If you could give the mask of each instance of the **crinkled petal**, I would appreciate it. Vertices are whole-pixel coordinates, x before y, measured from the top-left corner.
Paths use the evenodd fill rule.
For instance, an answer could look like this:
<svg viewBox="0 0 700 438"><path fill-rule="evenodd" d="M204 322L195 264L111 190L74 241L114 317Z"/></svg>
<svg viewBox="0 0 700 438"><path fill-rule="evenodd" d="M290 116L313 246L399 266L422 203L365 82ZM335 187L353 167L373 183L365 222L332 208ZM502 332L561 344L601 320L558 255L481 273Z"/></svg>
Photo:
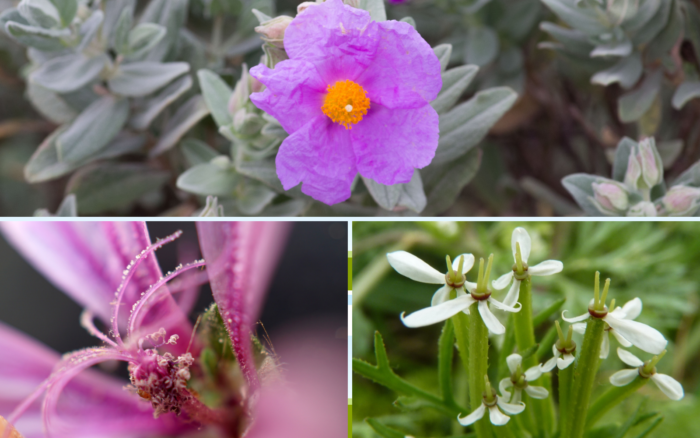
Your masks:
<svg viewBox="0 0 700 438"><path fill-rule="evenodd" d="M482 418L485 412L486 408L483 403L471 413L465 417L457 417L459 423L463 426L468 426L474 423Z"/></svg>
<svg viewBox="0 0 700 438"><path fill-rule="evenodd" d="M570 323L573 323L583 321L589 318L591 314L587 312L584 314L576 317L570 318L565 317L564 315L566 312L566 310L562 312L562 319Z"/></svg>
<svg viewBox="0 0 700 438"><path fill-rule="evenodd" d="M372 63L375 59L380 36L380 30L378 24L372 21L368 12L345 5L341 0L331 0L309 7L294 18L285 31L284 47L290 59L307 61L313 64L324 81L330 85L340 80L356 80Z"/></svg>
<svg viewBox="0 0 700 438"><path fill-rule="evenodd" d="M453 287L446 285L438 289L434 294L431 301L431 306L435 306L444 302L449 299L449 295Z"/></svg>
<svg viewBox="0 0 700 438"><path fill-rule="evenodd" d="M617 352L620 359L626 364L633 367L641 367L644 363L643 361L630 352L619 347L618 346Z"/></svg>
<svg viewBox="0 0 700 438"><path fill-rule="evenodd" d="M551 358L543 364L541 365L543 373L544 372L548 372L552 370L557 364L557 356L554 356Z"/></svg>
<svg viewBox="0 0 700 438"><path fill-rule="evenodd" d="M513 307L517 302L518 304L520 285L521 281L516 279L513 282L507 294L503 300L503 304L507 306Z"/></svg>
<svg viewBox="0 0 700 438"><path fill-rule="evenodd" d="M357 159L357 168L360 174L379 183L387 185L410 182L415 169L427 166L432 160L438 145L439 133L439 121L437 113L430 105L409 109L390 109L380 104L372 104L366 116L349 130L351 136L354 153Z"/></svg>
<svg viewBox="0 0 700 438"><path fill-rule="evenodd" d="M405 317L401 315L402 322L408 327L415 328L429 325L443 321L468 308L475 300L469 295L465 295L445 302L436 306L433 306L419 310Z"/></svg>
<svg viewBox="0 0 700 438"><path fill-rule="evenodd" d="M503 411L509 414L514 415L521 413L525 408L526 405L522 402L517 403L507 403L500 400L496 403Z"/></svg>
<svg viewBox="0 0 700 438"><path fill-rule="evenodd" d="M542 375L543 371L541 366L537 365L532 367L525 371L525 375L526 381L533 381L537 379Z"/></svg>
<svg viewBox="0 0 700 438"><path fill-rule="evenodd" d="M492 406L488 408L489 410L489 417L492 424L497 426L501 426L507 424L510 418L502 413L498 408L498 406ZM498 405L500 406L500 402Z"/></svg>
<svg viewBox="0 0 700 438"><path fill-rule="evenodd" d="M565 354L561 357L557 358L557 367L561 370L566 368L574 362L575 358L576 357L572 354L569 353Z"/></svg>
<svg viewBox="0 0 700 438"><path fill-rule="evenodd" d="M563 269L563 264L561 261L553 260L546 260L534 266L528 268L529 274L535 276L547 276L555 274L561 272Z"/></svg>
<svg viewBox="0 0 700 438"><path fill-rule="evenodd" d="M465 253L456 257L453 261L453 270L457 271L459 267L459 261L460 257L464 257L464 260L462 270L462 274L465 274L470 271L474 264L475 259L472 254Z"/></svg>
<svg viewBox="0 0 700 438"><path fill-rule="evenodd" d="M620 344L624 347L628 348L632 346L632 343L631 343L613 329L614 330L610 330L610 331Z"/></svg>
<svg viewBox="0 0 700 438"><path fill-rule="evenodd" d="M516 372L518 367L522 364L522 356L516 353L514 353L506 357L506 362L510 372L512 374Z"/></svg>
<svg viewBox="0 0 700 438"><path fill-rule="evenodd" d="M513 272L512 270L497 279L492 281L492 287L497 290L499 290L503 289L510 284L510 283L513 278Z"/></svg>
<svg viewBox="0 0 700 438"><path fill-rule="evenodd" d="M642 302L640 298L636 297L623 305L622 309L625 314L625 319L633 320L637 318L640 314L642 310Z"/></svg>
<svg viewBox="0 0 700 438"><path fill-rule="evenodd" d="M609 336L607 332L605 332L602 339L600 352L599 354L599 358L604 359L608 357L609 353L610 343Z"/></svg>
<svg viewBox="0 0 700 438"><path fill-rule="evenodd" d="M531 239L529 235L525 229L521 227L518 227L513 230L511 242L513 256L515 261L516 249L516 243L519 243L521 254L522 261L527 262L531 251Z"/></svg>
<svg viewBox="0 0 700 438"><path fill-rule="evenodd" d="M442 87L441 70L440 63L432 48L428 44L410 24L392 20L379 23L379 42L374 60L357 80L367 91L370 99L390 108L418 108L435 99Z"/></svg>
<svg viewBox="0 0 700 438"><path fill-rule="evenodd" d="M525 388L525 392L531 397L537 399L543 399L547 397L549 393L547 389L543 387L537 386L533 386L529 385Z"/></svg>
<svg viewBox="0 0 700 438"><path fill-rule="evenodd" d="M321 115L308 123L288 137L283 142L276 157L276 166L277 174L285 190L289 189L303 182L302 192L320 201L330 205L341 202L349 198L351 194L351 184L357 172L354 154L349 134L343 126L333 123L326 115Z"/></svg>
<svg viewBox="0 0 700 438"><path fill-rule="evenodd" d="M257 107L276 118L290 135L318 116L323 115L322 108L327 89L327 85L320 77L314 65L306 61L298 60L285 60L276 65L274 69L270 69L261 63L250 70L250 74L257 79L267 87L264 91L251 94L250 99Z"/></svg>
<svg viewBox="0 0 700 438"><path fill-rule="evenodd" d="M416 256L405 251L396 251L387 254L387 258L390 265L399 273L415 281L433 284L445 284L445 274L441 273Z"/></svg>
<svg viewBox="0 0 700 438"><path fill-rule="evenodd" d="M510 400L511 397L511 393L507 390L512 387L513 387L513 385L512 380L508 377L506 377L499 382L499 389L502 397L507 400Z"/></svg>
<svg viewBox="0 0 700 438"><path fill-rule="evenodd" d="M681 400L684 396L684 390L681 384L670 376L663 374L655 373L651 378L659 389L667 396L672 400Z"/></svg>
<svg viewBox="0 0 700 438"><path fill-rule="evenodd" d="M478 311L481 316L484 323L490 332L494 334L499 335L505 333L505 328L490 310L488 306L487 301L479 301L478 306Z"/></svg>
<svg viewBox="0 0 700 438"><path fill-rule="evenodd" d="M618 387L627 385L635 379L639 374L637 369L624 369L626 370L621 370L613 374L609 379L611 384Z"/></svg>
<svg viewBox="0 0 700 438"><path fill-rule="evenodd" d="M667 346L667 341L659 331L645 324L634 321L623 319L618 319L609 314L603 319L622 336L634 345L644 351L654 354L659 354Z"/></svg>
<svg viewBox="0 0 700 438"><path fill-rule="evenodd" d="M492 297L489 297L487 301L489 302L495 307L500 310L504 310L510 312L515 313L519 312L522 307L522 305L520 305L520 307L509 306L505 304L500 302ZM521 304L519 303L514 303L517 304Z"/></svg>

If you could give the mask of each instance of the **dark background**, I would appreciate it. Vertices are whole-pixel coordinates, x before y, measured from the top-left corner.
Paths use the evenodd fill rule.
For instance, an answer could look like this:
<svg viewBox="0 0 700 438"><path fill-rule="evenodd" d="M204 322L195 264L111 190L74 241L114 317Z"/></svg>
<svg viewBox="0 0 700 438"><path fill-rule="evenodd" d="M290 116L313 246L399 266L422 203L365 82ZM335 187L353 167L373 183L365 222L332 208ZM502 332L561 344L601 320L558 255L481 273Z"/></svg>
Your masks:
<svg viewBox="0 0 700 438"><path fill-rule="evenodd" d="M293 224L286 247L274 275L260 318L274 343L276 332L291 323L320 319L332 320L332 325L337 328L336 337L347 337L347 222L302 222ZM0 235L0 321L16 328L61 353L99 344L99 340L91 336L80 326L79 317L83 308L51 284L19 255ZM171 270L179 263L177 246L188 242L198 248L197 234L194 222L148 222L151 241L182 229L182 237L157 251L157 256L163 272ZM201 287L198 301L190 315L192 320L213 302L209 285ZM261 274L265 275L269 268L263 265Z"/></svg>

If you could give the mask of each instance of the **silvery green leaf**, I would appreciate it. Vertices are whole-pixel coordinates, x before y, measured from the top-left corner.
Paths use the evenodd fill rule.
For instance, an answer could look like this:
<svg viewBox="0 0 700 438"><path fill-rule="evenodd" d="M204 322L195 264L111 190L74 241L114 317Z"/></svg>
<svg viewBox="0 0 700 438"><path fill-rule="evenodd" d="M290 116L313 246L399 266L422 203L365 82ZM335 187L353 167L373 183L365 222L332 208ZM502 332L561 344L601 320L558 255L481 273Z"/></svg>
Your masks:
<svg viewBox="0 0 700 438"><path fill-rule="evenodd" d="M208 48L204 42L192 32L185 28L182 28L179 33L179 38L177 47L178 51L178 56L180 60L189 63L192 71L197 71L207 66L209 62Z"/></svg>
<svg viewBox="0 0 700 438"><path fill-rule="evenodd" d="M62 94L61 97L68 105L76 111L81 112L93 103L102 97L102 96L96 93L93 87L87 86L71 92Z"/></svg>
<svg viewBox="0 0 700 438"><path fill-rule="evenodd" d="M264 22L272 20L274 18L254 8L250 11L254 14L260 24L264 23Z"/></svg>
<svg viewBox="0 0 700 438"><path fill-rule="evenodd" d="M269 122L263 126L260 132L263 136L273 137L279 139L283 140L288 137L288 133L282 127L279 123L271 123Z"/></svg>
<svg viewBox="0 0 700 438"><path fill-rule="evenodd" d="M439 128L441 135L433 163L440 164L452 160L468 151L481 141L491 128L512 106L517 98L517 94L512 89L505 87L496 87L479 92L468 101L457 106L447 113L440 116Z"/></svg>
<svg viewBox="0 0 700 438"><path fill-rule="evenodd" d="M60 205L55 215L55 216L60 217L78 217L77 208L77 200L75 195L71 194L66 196Z"/></svg>
<svg viewBox="0 0 700 438"><path fill-rule="evenodd" d="M89 18L81 24L79 32L81 37L80 43L77 49L78 52L85 50L95 37L102 23L104 18L104 14L101 10L93 11Z"/></svg>
<svg viewBox="0 0 700 438"><path fill-rule="evenodd" d="M129 104L127 100L110 96L104 96L89 106L74 120L69 128L61 134L57 141L60 160L76 162L95 154L108 144L119 132L124 125L129 115Z"/></svg>
<svg viewBox="0 0 700 438"><path fill-rule="evenodd" d="M359 0L359 8L365 10L369 12L372 20L379 22L388 20L387 18L384 1L382 0Z"/></svg>
<svg viewBox="0 0 700 438"><path fill-rule="evenodd" d="M658 152L663 164L664 169L670 169L680 155L683 149L684 141L680 139L674 139L676 140L661 141L657 143L657 148Z"/></svg>
<svg viewBox="0 0 700 438"><path fill-rule="evenodd" d="M690 41L695 53L696 59L700 59L700 7L696 6L692 4L686 3L686 7L685 9L686 15L685 38ZM0 18L0 23L2 22Z"/></svg>
<svg viewBox="0 0 700 438"><path fill-rule="evenodd" d="M440 62L441 66L441 71L444 72L449 64L452 51L452 44L441 44L433 48L435 54L438 58Z"/></svg>
<svg viewBox="0 0 700 438"><path fill-rule="evenodd" d="M109 47L115 48L115 37L117 24L122 17L122 13L126 8L131 10L132 23L129 23L129 27L124 30L128 33L131 30L133 22L133 12L135 8L135 0L121 0L119 1L111 1L103 2L102 6L105 16L101 29L101 39L108 43Z"/></svg>
<svg viewBox="0 0 700 438"><path fill-rule="evenodd" d="M684 16L678 0L668 0L668 3L672 3L669 19L664 28L650 41L645 53L646 59L653 60L661 58L667 55L676 43L683 32L684 24Z"/></svg>
<svg viewBox="0 0 700 438"><path fill-rule="evenodd" d="M32 47L44 51L59 51L65 49L66 45L62 42L61 38L70 36L70 32L66 29L45 29L28 25L21 24L16 22L8 22L5 27L7 32L20 43L26 46Z"/></svg>
<svg viewBox="0 0 700 438"><path fill-rule="evenodd" d="M81 53L73 53L68 55L51 59L42 65L29 76L30 82L33 82L49 90L59 93L67 93L80 89L96 79L105 66L109 62L109 58L106 54L101 53L93 57L88 57Z"/></svg>
<svg viewBox="0 0 700 438"><path fill-rule="evenodd" d="M69 162L60 160L56 143L58 136L66 129L60 128L46 138L34 153L25 167L24 171L25 179L30 183L37 183L51 180L65 175L86 164L99 159L106 159L140 151L145 143L145 136L121 133L106 147L100 151L77 162Z"/></svg>
<svg viewBox="0 0 700 438"><path fill-rule="evenodd" d="M191 138L187 138L180 142L180 148L190 166L195 166L201 164L208 163L213 159L220 155L220 153L207 144L200 140Z"/></svg>
<svg viewBox="0 0 700 438"><path fill-rule="evenodd" d="M403 206L416 213L420 213L426 206L427 200L423 187L420 171L416 169L409 183L399 184L401 188L398 206Z"/></svg>
<svg viewBox="0 0 700 438"><path fill-rule="evenodd" d="M669 19L672 8L672 2L668 0L650 0L644 3L653 10L654 3L660 3L650 19L642 23L645 17L646 19L646 14L638 14L639 22L636 21L637 16L623 27L631 32L635 32L632 38L635 46L648 43L653 40L666 25ZM635 29L630 29L632 27Z"/></svg>
<svg viewBox="0 0 700 438"><path fill-rule="evenodd" d="M435 100L430 103L433 108L440 114L450 109L460 98L475 76L480 67L473 65L464 65L452 69L442 74L442 89Z"/></svg>
<svg viewBox="0 0 700 438"><path fill-rule="evenodd" d="M236 158L235 163L237 172L243 175L257 180L262 182L274 190L279 193L285 193L277 175L274 160L268 159L253 161L246 161Z"/></svg>
<svg viewBox="0 0 700 438"><path fill-rule="evenodd" d="M592 8L579 7L575 5L573 1L569 0L543 0L541 1L558 16L563 21L573 28L578 30L590 36L595 36L603 34L610 31L605 24L601 22Z"/></svg>
<svg viewBox="0 0 700 438"><path fill-rule="evenodd" d="M251 33L257 25L257 19L253 14L252 9L255 9L265 15L272 17L276 17L275 8L275 4L274 0L241 0L242 8L242 12L239 14L236 26L237 33L241 36L247 35Z"/></svg>
<svg viewBox="0 0 700 438"><path fill-rule="evenodd" d="M71 177L66 188L66 193L76 195L79 213L85 215L91 215L128 207L144 195L157 190L171 177L167 171L155 169L145 164L123 163L103 163L82 168Z"/></svg>
<svg viewBox="0 0 700 438"><path fill-rule="evenodd" d="M544 21L539 25L540 29L548 33L563 44L563 49L581 57L588 57L594 46L590 43L586 34L578 30L564 28L552 23Z"/></svg>
<svg viewBox="0 0 700 438"><path fill-rule="evenodd" d="M159 92L153 97L144 102L143 107L135 111L128 124L136 130L145 130L162 111L169 105L181 96L191 88L193 82L190 74L178 79Z"/></svg>
<svg viewBox="0 0 700 438"><path fill-rule="evenodd" d="M687 185L695 187L700 187L700 161L695 163L685 171L674 181L673 185Z"/></svg>
<svg viewBox="0 0 700 438"><path fill-rule="evenodd" d="M371 179L362 177L364 183L372 197L377 203L381 207L392 212L398 203L401 193L401 189L398 184L394 185L386 185L378 183Z"/></svg>
<svg viewBox="0 0 700 438"><path fill-rule="evenodd" d="M409 23L415 30L416 27L416 23L414 19L412 17L408 16L406 17L405 17L398 21Z"/></svg>
<svg viewBox="0 0 700 438"><path fill-rule="evenodd" d="M187 16L188 0L152 0L146 7L140 18L140 23L154 23L165 27L166 31L165 35L144 57L150 61L162 61L170 51L178 39L179 31L183 26Z"/></svg>
<svg viewBox="0 0 700 438"><path fill-rule="evenodd" d="M623 182L626 174L630 155L637 145L638 143L628 137L624 137L618 144L615 151L612 175L613 179L619 182Z"/></svg>
<svg viewBox="0 0 700 438"><path fill-rule="evenodd" d="M201 90L206 103L218 127L230 125L233 121L228 109L228 103L233 92L229 86L216 74L209 70L203 69L197 72L198 77Z"/></svg>
<svg viewBox="0 0 700 438"><path fill-rule="evenodd" d="M56 93L45 88L29 80L27 83L26 93L34 108L44 117L56 124L63 124L68 123L74 119L78 114L71 106L67 104L63 98Z"/></svg>
<svg viewBox="0 0 700 438"><path fill-rule="evenodd" d="M476 174L480 165L482 152L478 149L472 149L471 151L455 159L440 165L433 163L420 171L427 200L427 204L422 214L426 216L433 216L445 212L455 201L464 187L471 181Z"/></svg>
<svg viewBox="0 0 700 438"><path fill-rule="evenodd" d="M531 196L541 202L548 204L552 209L555 214L565 216L580 214L580 210L576 205L554 191L547 185L529 176L524 176L519 182L520 187Z"/></svg>
<svg viewBox="0 0 700 438"><path fill-rule="evenodd" d="M148 54L166 35L166 28L158 24L150 23L143 23L138 25L128 33L128 47L124 53L128 59L139 59Z"/></svg>
<svg viewBox="0 0 700 438"><path fill-rule="evenodd" d="M130 50L129 35L133 25L133 11L131 7L125 7L122 11L116 24L114 34L114 49L119 54L128 54Z"/></svg>
<svg viewBox="0 0 700 438"><path fill-rule="evenodd" d="M119 66L116 72L107 82L111 91L120 95L132 97L139 97L148 95L163 87L179 76L189 71L189 64L181 62L164 63L151 62L150 61L126 64Z"/></svg>
<svg viewBox="0 0 700 438"><path fill-rule="evenodd" d="M509 75L518 75L524 71L524 58L521 49L517 47L511 46L502 51L501 52L498 58L498 67L500 71Z"/></svg>
<svg viewBox="0 0 700 438"><path fill-rule="evenodd" d="M179 108L172 118L168 121L158 142L149 154L152 157L160 154L173 147L180 139L183 135L202 119L208 115L209 111L202 96L198 94L192 97Z"/></svg>
<svg viewBox="0 0 700 438"><path fill-rule="evenodd" d="M484 6L490 2L492 0L470 0L466 3L464 11L465 13L470 15L475 14Z"/></svg>
<svg viewBox="0 0 700 438"><path fill-rule="evenodd" d="M663 74L660 68L646 76L642 84L636 89L622 96L618 102L618 114L622 122L627 123L639 120L647 111L651 107L659 92L661 85L661 81Z"/></svg>
<svg viewBox="0 0 700 438"><path fill-rule="evenodd" d="M0 13L0 27L2 28L3 32L7 32L6 28L6 24L10 22L14 22L20 24L30 26L30 24L19 12L16 8L9 8Z"/></svg>
<svg viewBox="0 0 700 438"><path fill-rule="evenodd" d="M672 105L675 109L679 110L689 101L695 98L700 98L700 81L686 81L679 86L674 93L672 100Z"/></svg>
<svg viewBox="0 0 700 438"><path fill-rule="evenodd" d="M591 79L591 83L607 86L618 81L623 89L628 89L635 85L641 76L643 68L639 52L635 52L630 56L623 58L610 68L596 73Z"/></svg>
<svg viewBox="0 0 700 438"><path fill-rule="evenodd" d="M311 201L307 199L292 199L284 202L268 205L260 214L260 216L267 217L292 217L301 215L307 208Z"/></svg>
<svg viewBox="0 0 700 438"><path fill-rule="evenodd" d="M506 9L503 16L499 18L497 27L499 31L504 33L516 41L520 41L526 38L541 19L543 9L540 0L526 0L524 1L511 2Z"/></svg>
<svg viewBox="0 0 700 438"><path fill-rule="evenodd" d="M57 9L60 16L63 27L69 26L72 22L77 12L78 8L78 0L51 0L51 1Z"/></svg>
<svg viewBox="0 0 700 438"><path fill-rule="evenodd" d="M604 44L599 44L591 51L590 56L593 57L625 57L629 56L632 52L633 47L631 41L627 39L621 41L616 41Z"/></svg>
<svg viewBox="0 0 700 438"><path fill-rule="evenodd" d="M562 179L562 183L567 190L578 204L588 216L604 216L591 200L594 196L592 184L601 180L606 180L603 178L583 173L576 173L568 176Z"/></svg>
<svg viewBox="0 0 700 438"><path fill-rule="evenodd" d="M231 166L227 167L211 162L196 165L187 170L178 177L176 185L180 189L192 193L200 195L207 195L231 197L234 195L234 190L241 180L241 178Z"/></svg>
<svg viewBox="0 0 700 438"><path fill-rule="evenodd" d="M263 42L259 35L255 34L241 41L226 47L225 50L227 55L231 57L239 56L244 55L252 51L259 49Z"/></svg>
<svg viewBox="0 0 700 438"><path fill-rule="evenodd" d="M18 4L17 9L19 12L29 23L48 29L56 27L62 22L58 11L50 0L23 0Z"/></svg>
<svg viewBox="0 0 700 438"><path fill-rule="evenodd" d="M653 17L658 14L663 0L647 0L643 2L638 2L638 8L633 13L629 15L621 25L627 34L632 34L639 31L648 26ZM630 12L633 8L629 8Z"/></svg>
<svg viewBox="0 0 700 438"><path fill-rule="evenodd" d="M237 205L239 211L245 215L253 216L261 213L265 207L269 205L272 200L277 196L277 193L259 183L249 180L244 187L242 193L238 196L236 205Z"/></svg>
<svg viewBox="0 0 700 438"><path fill-rule="evenodd" d="M468 32L466 43L465 61L470 64L481 66L488 64L495 59L499 52L500 43L496 32L491 28L487 26L471 27Z"/></svg>

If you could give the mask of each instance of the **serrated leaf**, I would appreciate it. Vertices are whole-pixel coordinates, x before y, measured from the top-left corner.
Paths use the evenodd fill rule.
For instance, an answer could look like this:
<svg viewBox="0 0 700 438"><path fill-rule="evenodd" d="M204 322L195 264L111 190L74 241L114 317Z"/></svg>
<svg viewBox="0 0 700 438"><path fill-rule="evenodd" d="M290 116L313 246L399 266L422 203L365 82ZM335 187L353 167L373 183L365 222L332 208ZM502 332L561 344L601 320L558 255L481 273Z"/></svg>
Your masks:
<svg viewBox="0 0 700 438"><path fill-rule="evenodd" d="M180 139L183 135L189 131L192 127L209 114L209 111L201 95L193 96L180 107L167 124L159 141L151 151L149 155L152 157L160 154L173 147Z"/></svg>
<svg viewBox="0 0 700 438"><path fill-rule="evenodd" d="M149 62L147 61L128 64L120 66L117 71L108 81L108 85L111 91L120 95L132 97L141 97L152 93L166 85L176 78L189 71L189 64L182 62L165 63Z"/></svg>
<svg viewBox="0 0 700 438"><path fill-rule="evenodd" d="M182 190L199 195L210 195L217 196L232 197L236 186L240 181L240 177L232 167L227 167L214 163L209 162L197 165L189 169L180 175L177 180L177 187Z"/></svg>
<svg viewBox="0 0 700 438"><path fill-rule="evenodd" d="M49 90L59 93L68 93L79 89L96 79L106 64L109 60L108 56L102 53L94 57L88 57L80 53L75 53L51 59L43 64L29 76L30 81L35 83Z"/></svg>
<svg viewBox="0 0 700 438"><path fill-rule="evenodd" d="M443 84L442 89L435 100L430 103L433 108L440 114L452 108L472 81L480 67L473 65L464 65L452 69L442 74L442 80Z"/></svg>
<svg viewBox="0 0 700 438"><path fill-rule="evenodd" d="M478 170L481 160L481 152L478 148L472 150L456 159L450 161L441 165L432 164L421 170L421 174L427 198L427 205L422 214L426 216L433 216L442 213L450 207L455 201L464 187L472 180Z"/></svg>
<svg viewBox="0 0 700 438"><path fill-rule="evenodd" d="M622 96L618 102L618 116L622 122L627 123L639 120L651 107L659 92L661 87L661 80L663 76L661 68L647 75L640 87Z"/></svg>
<svg viewBox="0 0 700 438"><path fill-rule="evenodd" d="M465 58L466 63L483 66L493 61L498 55L500 47L498 36L494 30L486 25L479 27L474 27L470 28L467 36Z"/></svg>
<svg viewBox="0 0 700 438"><path fill-rule="evenodd" d="M209 70L203 69L197 72L197 74L204 99L218 127L229 125L234 122L228 110L228 103L233 92L229 86L216 74Z"/></svg>

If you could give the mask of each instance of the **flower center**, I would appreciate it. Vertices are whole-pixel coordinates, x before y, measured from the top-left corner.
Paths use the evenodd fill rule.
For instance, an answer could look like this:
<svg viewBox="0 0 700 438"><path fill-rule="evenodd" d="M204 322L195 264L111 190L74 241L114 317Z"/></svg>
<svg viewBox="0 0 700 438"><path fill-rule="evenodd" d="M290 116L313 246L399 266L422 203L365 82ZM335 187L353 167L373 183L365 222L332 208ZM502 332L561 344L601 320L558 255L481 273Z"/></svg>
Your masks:
<svg viewBox="0 0 700 438"><path fill-rule="evenodd" d="M334 86L328 85L328 93L325 98L322 108L323 113L329 117L334 122L344 125L346 129L352 129L352 125L358 123L367 112L370 107L370 101L366 94L365 90L358 84L349 80L335 82Z"/></svg>

